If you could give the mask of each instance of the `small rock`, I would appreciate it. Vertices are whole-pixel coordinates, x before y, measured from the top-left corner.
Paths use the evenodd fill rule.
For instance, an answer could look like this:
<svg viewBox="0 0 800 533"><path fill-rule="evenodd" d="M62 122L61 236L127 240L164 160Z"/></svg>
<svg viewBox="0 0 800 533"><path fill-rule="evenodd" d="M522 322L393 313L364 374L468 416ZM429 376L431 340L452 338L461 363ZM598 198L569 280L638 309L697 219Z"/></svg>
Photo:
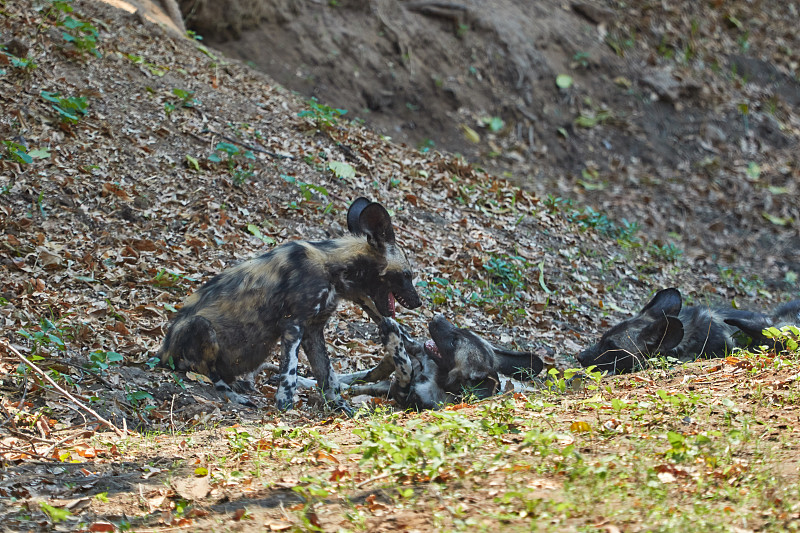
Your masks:
<svg viewBox="0 0 800 533"><path fill-rule="evenodd" d="M641 79L642 84L652 89L660 99L670 102L674 102L678 100L679 96L680 86L679 82L672 76L671 72L664 70L657 70L645 75Z"/></svg>
<svg viewBox="0 0 800 533"><path fill-rule="evenodd" d="M615 14L613 10L597 5L584 2L574 2L571 6L573 11L595 24L608 23L614 20Z"/></svg>

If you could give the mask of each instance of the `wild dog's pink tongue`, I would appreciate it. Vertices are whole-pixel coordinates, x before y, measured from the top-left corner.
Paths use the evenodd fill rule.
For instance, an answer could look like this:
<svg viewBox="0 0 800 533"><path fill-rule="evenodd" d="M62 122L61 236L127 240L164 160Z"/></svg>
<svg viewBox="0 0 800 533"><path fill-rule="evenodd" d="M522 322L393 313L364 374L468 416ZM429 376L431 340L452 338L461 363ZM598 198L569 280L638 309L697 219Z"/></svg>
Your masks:
<svg viewBox="0 0 800 533"><path fill-rule="evenodd" d="M388 305L391 316L393 319L395 316L395 299L393 293L390 292L388 295Z"/></svg>
<svg viewBox="0 0 800 533"><path fill-rule="evenodd" d="M433 356L440 359L441 357L438 347L433 340L427 340L424 345L428 353Z"/></svg>

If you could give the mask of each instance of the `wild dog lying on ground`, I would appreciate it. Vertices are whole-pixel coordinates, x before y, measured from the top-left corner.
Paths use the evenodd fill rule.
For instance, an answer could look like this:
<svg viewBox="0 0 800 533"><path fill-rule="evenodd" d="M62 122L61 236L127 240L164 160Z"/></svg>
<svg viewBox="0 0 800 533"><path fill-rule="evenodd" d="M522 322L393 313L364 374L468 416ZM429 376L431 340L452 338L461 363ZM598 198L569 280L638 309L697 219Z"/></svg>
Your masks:
<svg viewBox="0 0 800 533"><path fill-rule="evenodd" d="M171 361L181 370L189 370L208 375L217 386L242 404L248 400L234 393L229 386L236 378L253 372L266 361L273 346L281 340L280 381L275 397L277 409L286 410L292 406L297 382L298 349L302 346L326 402L336 409L351 413L353 409L341 398L339 382L329 360L323 335L324 328L341 298L358 303L376 320L394 315L395 299L410 310L422 304L412 282L412 272L408 262L397 246L389 214L381 204L360 197L350 205L347 217L350 236L320 241L292 241L222 272L189 297L173 321L164 340L160 356L162 363Z"/></svg>
<svg viewBox="0 0 800 533"><path fill-rule="evenodd" d="M726 319L725 322L738 328L750 337L754 346L766 346L773 351L779 351L784 349L782 343L764 335L764 330L771 327L780 328L789 325L800 326L800 300L793 300L780 306L776 309L771 317L760 313L750 317L739 317Z"/></svg>
<svg viewBox="0 0 800 533"><path fill-rule="evenodd" d="M541 359L532 353L509 350L493 345L469 330L455 327L440 314L430 321L428 327L431 339L423 344L410 337L398 323L389 318L384 318L380 325L381 340L388 355L373 369L340 376L342 383L353 384L350 388L351 394L363 394L388 397L396 400L402 408L435 409L468 393L480 399L494 395L500 391L500 373L529 379L541 372L543 365ZM395 374L394 379L388 380L393 370ZM393 361L394 368L384 361ZM311 387L315 382L304 382Z"/></svg>
<svg viewBox="0 0 800 533"><path fill-rule="evenodd" d="M700 307L682 307L682 296L676 287L660 290L637 315L614 326L601 337L600 341L577 355L578 362L585 367L595 365L598 370L619 373L631 371L645 366L650 358L660 355L673 358L683 362L693 361L699 357L718 357L730 352L736 345L733 335L737 332L737 328L730 324L730 320L754 320L761 314L752 312L731 309Z"/></svg>

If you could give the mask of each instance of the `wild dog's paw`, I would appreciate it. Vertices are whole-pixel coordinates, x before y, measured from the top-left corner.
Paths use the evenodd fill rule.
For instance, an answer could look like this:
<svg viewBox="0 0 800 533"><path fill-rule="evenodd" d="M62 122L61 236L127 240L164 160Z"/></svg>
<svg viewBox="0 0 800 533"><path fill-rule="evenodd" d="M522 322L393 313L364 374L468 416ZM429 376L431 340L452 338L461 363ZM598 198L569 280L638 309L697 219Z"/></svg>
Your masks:
<svg viewBox="0 0 800 533"><path fill-rule="evenodd" d="M289 410L293 407L293 400L278 399L277 398L275 403L276 407L279 411L285 412Z"/></svg>
<svg viewBox="0 0 800 533"><path fill-rule="evenodd" d="M231 390L225 394L228 398L230 400L241 405L254 408L258 406L247 396L240 394Z"/></svg>
<svg viewBox="0 0 800 533"><path fill-rule="evenodd" d="M343 400L335 404L335 411L339 412L350 418L352 418L355 414L355 409L347 402Z"/></svg>
<svg viewBox="0 0 800 533"><path fill-rule="evenodd" d="M243 399L244 400L239 402L240 404L248 407L257 408L257 406L253 401L246 397L242 397Z"/></svg>
<svg viewBox="0 0 800 533"><path fill-rule="evenodd" d="M250 379L238 379L231 385L231 389L239 393L243 394L247 394L256 392L254 384Z"/></svg>
<svg viewBox="0 0 800 533"><path fill-rule="evenodd" d="M277 409L284 412L287 411L293 407L293 391L290 391L283 387L279 386L279 387L275 394L275 402Z"/></svg>
<svg viewBox="0 0 800 533"><path fill-rule="evenodd" d="M215 382L215 386L216 390L222 393L232 402L249 407L257 407L257 405L251 401L249 397L236 391L229 385L220 379ZM233 386L237 386L235 382Z"/></svg>

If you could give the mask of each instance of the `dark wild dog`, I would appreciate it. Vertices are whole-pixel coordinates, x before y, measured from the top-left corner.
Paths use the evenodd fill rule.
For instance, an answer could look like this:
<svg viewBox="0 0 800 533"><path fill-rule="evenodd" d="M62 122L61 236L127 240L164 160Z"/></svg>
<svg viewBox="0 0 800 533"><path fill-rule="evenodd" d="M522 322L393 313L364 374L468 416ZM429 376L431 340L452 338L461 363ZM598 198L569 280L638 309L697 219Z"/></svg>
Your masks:
<svg viewBox="0 0 800 533"><path fill-rule="evenodd" d="M326 402L336 409L351 413L353 409L341 398L339 381L330 364L323 335L324 328L341 298L358 303L374 320L395 315L395 299L410 310L422 304L412 282L412 272L408 262L397 245L389 214L381 204L359 197L350 206L347 217L350 236L313 242L299 240L283 244L264 254L246 261L217 275L187 299L172 323L165 338L160 356L163 363L173 362L179 370L192 370L209 376L219 389L241 403L248 402L229 388L236 378L256 371L266 360L277 341L281 342L280 380L275 397L278 410L291 409L297 384L298 349L302 346Z"/></svg>
<svg viewBox="0 0 800 533"><path fill-rule="evenodd" d="M500 374L530 379L543 369L543 361L533 353L513 351L493 345L468 329L458 328L446 320L443 315L437 315L429 323L428 327L431 339L422 344L406 335L401 326L391 319L384 318L380 326L382 342L391 360L395 362L395 375L392 381L385 380L393 370L382 363L370 371L343 375L341 380L348 383L368 381L379 381L375 383L352 385L350 391L354 394L366 394L376 396L387 396L397 401L402 408L435 409L469 394L481 399L494 395L500 391ZM408 360L412 366L403 368Z"/></svg>
<svg viewBox="0 0 800 533"><path fill-rule="evenodd" d="M755 314L751 317L739 317L726 319L725 322L738 328L750 337L754 346L766 346L773 351L782 351L784 347L782 343L764 335L763 331L768 328L774 327L779 329L788 325L793 325L800 326L800 300L793 300L778 307L771 316L760 314Z"/></svg>
<svg viewBox="0 0 800 533"><path fill-rule="evenodd" d="M637 315L614 326L603 335L598 343L586 349L577 355L578 362L585 367L595 365L598 370L614 373L622 373L646 366L648 360L659 355L676 359L682 362L689 362L701 357L720 357L730 352L737 344L733 337L738 329L726 322L733 319L752 320L760 314L753 312L721 308L710 308L701 306L683 307L681 293L675 288L668 288L659 291Z"/></svg>

